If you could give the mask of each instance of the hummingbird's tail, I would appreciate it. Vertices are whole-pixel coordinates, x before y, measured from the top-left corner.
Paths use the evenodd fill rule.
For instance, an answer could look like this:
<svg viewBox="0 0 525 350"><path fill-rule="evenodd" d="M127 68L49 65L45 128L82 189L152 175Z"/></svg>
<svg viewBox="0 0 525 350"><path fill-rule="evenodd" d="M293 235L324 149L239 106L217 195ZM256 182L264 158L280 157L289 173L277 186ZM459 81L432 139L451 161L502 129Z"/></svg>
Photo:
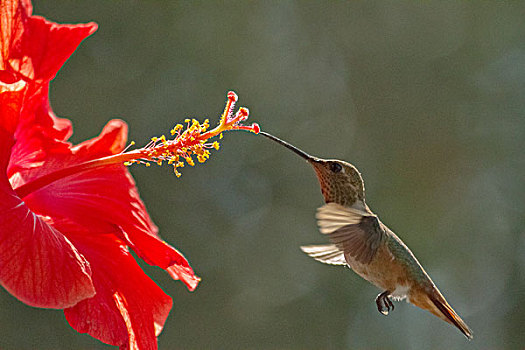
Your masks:
<svg viewBox="0 0 525 350"><path fill-rule="evenodd" d="M431 293L422 292L418 293L411 293L408 300L413 304L430 312L445 321L455 326L470 340L473 338L473 334L471 330L468 326L447 302L436 287Z"/></svg>

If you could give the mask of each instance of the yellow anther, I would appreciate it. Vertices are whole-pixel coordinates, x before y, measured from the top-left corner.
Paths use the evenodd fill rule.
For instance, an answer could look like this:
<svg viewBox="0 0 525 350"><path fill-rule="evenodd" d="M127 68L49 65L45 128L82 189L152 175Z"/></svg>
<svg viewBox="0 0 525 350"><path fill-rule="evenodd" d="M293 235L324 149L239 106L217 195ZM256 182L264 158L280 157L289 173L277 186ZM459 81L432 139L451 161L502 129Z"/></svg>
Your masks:
<svg viewBox="0 0 525 350"><path fill-rule="evenodd" d="M124 164L128 166L134 163L140 163L150 167L152 162L161 165L165 162L173 166L175 175L180 178L181 174L177 169L186 166L195 166L195 159L201 163L205 162L210 156L211 147L218 151L220 147L219 141L209 142L211 138L219 136L219 140L223 138L223 132L231 130L248 130L258 133L258 127L255 123L250 127L239 124L245 120L248 115L247 109L241 108L238 112L234 114L234 107L237 97L233 92L229 92L226 107L223 114L221 116L219 125L209 131L210 123L209 119L205 119L202 123L193 118L187 118L184 120L185 124L176 124L170 131L171 136L168 139L163 135L159 137L152 137L151 140L142 150L140 159L128 161ZM136 144L133 141L131 145Z"/></svg>

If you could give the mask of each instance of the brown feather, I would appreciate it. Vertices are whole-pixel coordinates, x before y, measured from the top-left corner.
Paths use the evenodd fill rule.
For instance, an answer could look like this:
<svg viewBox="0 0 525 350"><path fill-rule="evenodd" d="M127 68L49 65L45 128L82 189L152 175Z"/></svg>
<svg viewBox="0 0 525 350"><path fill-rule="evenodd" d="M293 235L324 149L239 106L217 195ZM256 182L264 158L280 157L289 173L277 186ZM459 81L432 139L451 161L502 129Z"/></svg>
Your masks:
<svg viewBox="0 0 525 350"><path fill-rule="evenodd" d="M347 225L340 228L328 235L331 242L337 245L345 254L350 256L360 263L369 264L376 253L379 246L379 243L383 237L384 231L380 229L377 217L373 216L363 216L358 224Z"/></svg>

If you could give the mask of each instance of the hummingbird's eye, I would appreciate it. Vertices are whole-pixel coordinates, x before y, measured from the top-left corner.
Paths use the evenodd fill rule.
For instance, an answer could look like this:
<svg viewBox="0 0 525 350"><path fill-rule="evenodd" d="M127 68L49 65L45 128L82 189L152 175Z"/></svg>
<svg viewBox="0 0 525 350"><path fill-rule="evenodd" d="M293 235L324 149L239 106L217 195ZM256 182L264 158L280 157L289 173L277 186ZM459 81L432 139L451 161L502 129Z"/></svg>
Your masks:
<svg viewBox="0 0 525 350"><path fill-rule="evenodd" d="M335 162L331 162L329 165L331 171L335 173L339 173L342 169L342 168L341 164Z"/></svg>

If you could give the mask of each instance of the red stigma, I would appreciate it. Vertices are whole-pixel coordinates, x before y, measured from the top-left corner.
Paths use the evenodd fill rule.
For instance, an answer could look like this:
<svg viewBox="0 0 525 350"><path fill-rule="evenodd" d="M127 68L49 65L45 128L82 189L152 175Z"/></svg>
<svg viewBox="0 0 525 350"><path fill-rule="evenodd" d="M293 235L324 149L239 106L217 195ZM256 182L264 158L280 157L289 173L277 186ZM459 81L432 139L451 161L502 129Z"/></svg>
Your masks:
<svg viewBox="0 0 525 350"><path fill-rule="evenodd" d="M241 107L238 112L238 116L242 119L245 118L249 115L249 111L248 108L244 107Z"/></svg>
<svg viewBox="0 0 525 350"><path fill-rule="evenodd" d="M238 98L237 94L235 92L231 91L229 91L227 95L228 100L232 101L233 102L237 102Z"/></svg>

